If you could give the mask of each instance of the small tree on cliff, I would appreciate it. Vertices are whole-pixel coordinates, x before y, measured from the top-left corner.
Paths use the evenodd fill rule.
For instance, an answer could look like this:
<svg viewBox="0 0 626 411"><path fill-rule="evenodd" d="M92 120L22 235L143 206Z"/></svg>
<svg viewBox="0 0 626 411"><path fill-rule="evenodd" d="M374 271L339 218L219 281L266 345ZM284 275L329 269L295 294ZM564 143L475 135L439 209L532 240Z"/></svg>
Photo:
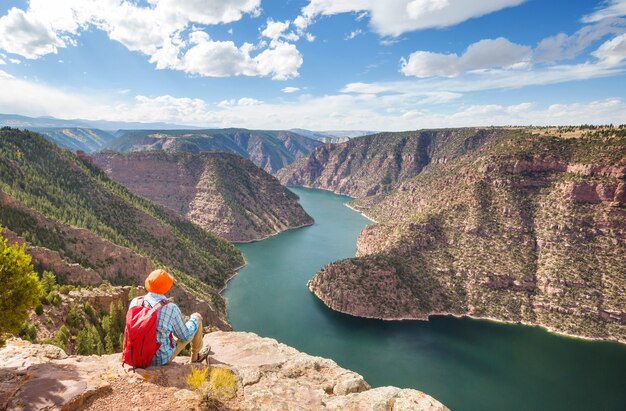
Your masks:
<svg viewBox="0 0 626 411"><path fill-rule="evenodd" d="M39 303L39 299L42 293L41 285L31 263L31 257L25 252L25 247L14 244L8 247L6 239L2 236L0 226L0 284L2 288L0 292L0 346L4 345L3 334L14 334L19 332L28 316L29 310Z"/></svg>

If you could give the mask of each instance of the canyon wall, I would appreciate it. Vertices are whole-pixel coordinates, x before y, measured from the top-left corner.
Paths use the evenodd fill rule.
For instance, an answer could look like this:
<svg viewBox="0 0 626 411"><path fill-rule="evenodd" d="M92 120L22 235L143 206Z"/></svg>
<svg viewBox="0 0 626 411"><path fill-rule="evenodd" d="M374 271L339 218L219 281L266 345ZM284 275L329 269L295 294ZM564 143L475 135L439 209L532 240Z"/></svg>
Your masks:
<svg viewBox="0 0 626 411"><path fill-rule="evenodd" d="M156 152L121 154L107 152L93 156L93 162L107 173L111 178L128 187L131 191L180 213L204 228L234 242L258 240L288 229L312 224L313 220L299 204L297 196L282 186L276 179L241 156L224 153L209 153L197 154Z"/></svg>

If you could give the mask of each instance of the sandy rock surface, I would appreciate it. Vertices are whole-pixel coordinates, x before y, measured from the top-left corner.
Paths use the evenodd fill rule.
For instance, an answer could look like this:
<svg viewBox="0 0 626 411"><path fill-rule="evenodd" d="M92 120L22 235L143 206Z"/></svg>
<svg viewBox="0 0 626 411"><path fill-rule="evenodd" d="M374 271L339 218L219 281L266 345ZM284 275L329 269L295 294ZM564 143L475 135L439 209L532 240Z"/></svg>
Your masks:
<svg viewBox="0 0 626 411"><path fill-rule="evenodd" d="M68 356L55 346L32 344L19 340L10 340L0 353L0 409L19 410L133 410L202 409L200 395L187 385L186 380L192 366L186 363L187 357L179 357L171 365L134 371L126 367L122 367L119 354L103 356ZM231 400L219 402L220 409L261 410L337 410L348 409L373 410L448 410L443 405L431 397L416 390L391 387L371 388L360 375L340 367L331 360L302 353L273 339L262 338L252 333L232 332L215 332L205 335L205 344L210 344L212 353L210 363L212 367L226 367L233 371L238 381L237 396Z"/></svg>

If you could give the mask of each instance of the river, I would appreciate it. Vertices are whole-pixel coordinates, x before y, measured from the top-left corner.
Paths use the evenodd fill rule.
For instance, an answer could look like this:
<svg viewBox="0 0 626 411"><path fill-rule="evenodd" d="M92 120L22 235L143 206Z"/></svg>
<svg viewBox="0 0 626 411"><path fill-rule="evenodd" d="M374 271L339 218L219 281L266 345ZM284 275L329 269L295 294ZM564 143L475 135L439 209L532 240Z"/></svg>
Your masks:
<svg viewBox="0 0 626 411"><path fill-rule="evenodd" d="M262 336L271 337L307 353L334 359L339 365L362 374L373 387L391 385L418 389L436 398L454 410L626 410L626 345L606 342L594 342L554 335L536 327L509 325L477 320L436 317L428 321L389 322L357 318L335 312L323 305L306 287L306 282L323 266L335 260L355 256L358 233L370 221L343 205L351 198L316 189L291 188L301 199L301 204L316 221L315 225L286 232L259 242L239 245L248 263L230 283L224 294L227 299L229 319L235 330L254 332Z"/></svg>

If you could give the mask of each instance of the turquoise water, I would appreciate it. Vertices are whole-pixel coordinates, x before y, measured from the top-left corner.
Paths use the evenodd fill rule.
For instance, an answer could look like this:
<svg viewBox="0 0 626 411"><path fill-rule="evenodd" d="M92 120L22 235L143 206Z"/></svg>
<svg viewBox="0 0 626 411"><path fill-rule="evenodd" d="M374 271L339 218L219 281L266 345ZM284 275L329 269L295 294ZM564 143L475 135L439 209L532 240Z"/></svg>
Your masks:
<svg viewBox="0 0 626 411"><path fill-rule="evenodd" d="M357 318L334 312L323 305L306 287L306 281L327 263L355 255L357 236L368 220L343 205L350 198L319 190L292 188L301 198L301 204L317 222L314 226L288 231L260 242L239 245L248 264L230 283L224 294L228 301L230 322L236 330L251 331L263 336L275 338L304 352L334 359L339 365L361 373L372 386L391 385L418 389L433 396L454 410L626 410L626 346L614 343L592 342L553 335L538 328L464 319L437 317L428 322L416 321L390 322Z"/></svg>

